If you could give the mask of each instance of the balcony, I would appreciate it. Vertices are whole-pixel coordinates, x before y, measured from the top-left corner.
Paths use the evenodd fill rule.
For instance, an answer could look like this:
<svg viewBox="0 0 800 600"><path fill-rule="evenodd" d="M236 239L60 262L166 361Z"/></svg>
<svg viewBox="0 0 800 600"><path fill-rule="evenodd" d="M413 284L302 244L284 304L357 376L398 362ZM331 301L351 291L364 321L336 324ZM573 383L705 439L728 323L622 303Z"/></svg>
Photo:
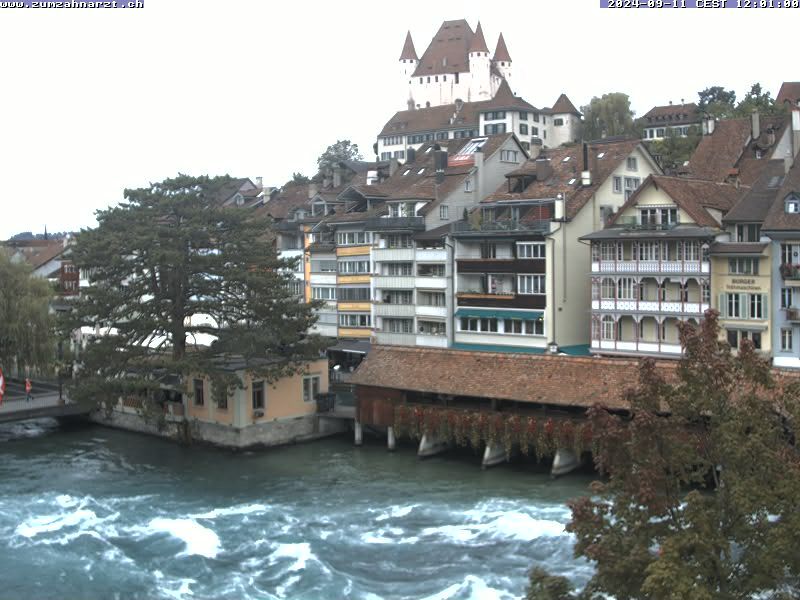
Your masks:
<svg viewBox="0 0 800 600"><path fill-rule="evenodd" d="M373 259L375 262L396 261L410 262L414 260L415 250L412 248L373 248Z"/></svg>
<svg viewBox="0 0 800 600"><path fill-rule="evenodd" d="M516 294L512 292L495 294L478 292L466 291L468 292L459 292L456 294L458 306L469 306L493 308L510 308L543 309L546 307L546 296L543 294L532 295L524 294Z"/></svg>
<svg viewBox="0 0 800 600"><path fill-rule="evenodd" d="M395 333L378 331L374 333L375 340L377 344L392 345L415 346L417 336L413 333Z"/></svg>
<svg viewBox="0 0 800 600"><path fill-rule="evenodd" d="M606 340L591 339L591 349L597 352L605 353L618 353L625 354L629 353L660 354L675 356L679 356L682 352L680 344L662 341Z"/></svg>
<svg viewBox="0 0 800 600"><path fill-rule="evenodd" d="M443 319L447 317L447 310L446 306L420 305L418 303L415 307L415 312L416 316L421 317L439 318Z"/></svg>
<svg viewBox="0 0 800 600"><path fill-rule="evenodd" d="M365 222L365 230L370 231L402 230L425 231L425 226L424 217L415 217L386 217L368 218Z"/></svg>
<svg viewBox="0 0 800 600"><path fill-rule="evenodd" d="M477 223L471 223L467 221L460 221L456 222L451 225L451 232L458 236L465 236L506 235L510 233L533 234L544 234L549 232L551 222L548 218L547 220L538 220L527 223L512 220L500 221L492 221Z"/></svg>
<svg viewBox="0 0 800 600"><path fill-rule="evenodd" d="M708 274L710 270L709 261L662 261L658 260L650 261L624 260L617 261L611 260L592 261L591 266L592 273L631 273L654 274L658 273L671 274Z"/></svg>
<svg viewBox="0 0 800 600"><path fill-rule="evenodd" d="M600 311L627 312L659 313L678 314L689 314L702 316L709 307L709 304L696 301L692 302L671 301L625 300L603 299L601 300L592 300L592 309Z"/></svg>
<svg viewBox="0 0 800 600"><path fill-rule="evenodd" d="M786 321L794 323L800 323L800 308L793 307L784 309L786 314Z"/></svg>
<svg viewBox="0 0 800 600"><path fill-rule="evenodd" d="M784 280L795 281L800 281L800 265L785 263L780 265L780 274Z"/></svg>
<svg viewBox="0 0 800 600"><path fill-rule="evenodd" d="M459 273L545 273L546 269L546 264L544 259L525 259L503 258L457 258L457 265Z"/></svg>
<svg viewBox="0 0 800 600"><path fill-rule="evenodd" d="M415 288L415 276L373 276L374 288L383 290L392 289L406 290Z"/></svg>
<svg viewBox="0 0 800 600"><path fill-rule="evenodd" d="M627 230L648 231L665 231L673 229L679 225L679 222L665 223L640 222L639 218L634 216L635 217L621 217L616 220L616 225L620 226Z"/></svg>
<svg viewBox="0 0 800 600"><path fill-rule="evenodd" d="M415 306L412 304L396 304L379 302L374 304L375 315L380 317L411 318L415 315Z"/></svg>
<svg viewBox="0 0 800 600"><path fill-rule="evenodd" d="M445 262L447 259L447 251L444 249L428 248L426 249L417 249L415 255L416 260L419 262Z"/></svg>

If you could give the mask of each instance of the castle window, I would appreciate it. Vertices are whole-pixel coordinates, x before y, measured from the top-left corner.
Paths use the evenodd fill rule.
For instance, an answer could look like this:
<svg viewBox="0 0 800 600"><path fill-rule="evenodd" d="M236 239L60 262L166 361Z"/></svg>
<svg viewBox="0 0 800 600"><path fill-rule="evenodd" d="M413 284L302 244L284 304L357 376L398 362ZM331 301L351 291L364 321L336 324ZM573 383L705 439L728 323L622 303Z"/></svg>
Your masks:
<svg viewBox="0 0 800 600"><path fill-rule="evenodd" d="M443 75L443 81L446 82L447 80L447 76L445 75Z"/></svg>
<svg viewBox="0 0 800 600"><path fill-rule="evenodd" d="M427 83L430 83L430 76L428 76L427 79Z"/></svg>
<svg viewBox="0 0 800 600"><path fill-rule="evenodd" d="M438 76L435 76L435 82L438 82Z"/></svg>
<svg viewBox="0 0 800 600"><path fill-rule="evenodd" d="M421 84L423 83L423 79L421 76L419 82Z"/></svg>
<svg viewBox="0 0 800 600"><path fill-rule="evenodd" d="M459 82L459 73L455 73L455 83L458 84Z"/></svg>
<svg viewBox="0 0 800 600"><path fill-rule="evenodd" d="M533 121L538 123L539 121L539 114L537 113L533 113Z"/></svg>
<svg viewBox="0 0 800 600"><path fill-rule="evenodd" d="M522 123L521 122L519 126L520 134L522 134L527 135L529 130L527 124Z"/></svg>
<svg viewBox="0 0 800 600"><path fill-rule="evenodd" d="M519 116L520 120L528 120L528 113L523 111L519 113Z"/></svg>
<svg viewBox="0 0 800 600"><path fill-rule="evenodd" d="M563 126L564 122L565 121L561 118L555 118L553 122L554 126L558 127Z"/></svg>

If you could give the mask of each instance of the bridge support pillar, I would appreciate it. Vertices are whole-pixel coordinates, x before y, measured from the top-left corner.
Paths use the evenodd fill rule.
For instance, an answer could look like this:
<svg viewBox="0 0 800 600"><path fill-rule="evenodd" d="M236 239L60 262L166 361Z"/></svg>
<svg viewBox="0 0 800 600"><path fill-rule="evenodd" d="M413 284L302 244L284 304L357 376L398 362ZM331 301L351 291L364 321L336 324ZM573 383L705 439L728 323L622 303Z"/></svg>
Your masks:
<svg viewBox="0 0 800 600"><path fill-rule="evenodd" d="M418 450L418 458L425 458L439 454L445 451L449 448L449 444L445 441L439 439L435 436L426 434L423 434Z"/></svg>
<svg viewBox="0 0 800 600"><path fill-rule="evenodd" d="M396 447L396 439L393 427L388 425L387 432L387 449L390 451L394 451Z"/></svg>
<svg viewBox="0 0 800 600"><path fill-rule="evenodd" d="M357 419L354 423L354 444L357 446L361 446L363 443L363 435L362 424Z"/></svg>
<svg viewBox="0 0 800 600"><path fill-rule="evenodd" d="M505 449L503 446L496 444L493 445L487 444L484 451L481 467L484 469L498 465L507 461L507 457Z"/></svg>
<svg viewBox="0 0 800 600"><path fill-rule="evenodd" d="M572 449L558 448L554 457L551 469L551 477L557 477L566 474L581 466L582 462Z"/></svg>

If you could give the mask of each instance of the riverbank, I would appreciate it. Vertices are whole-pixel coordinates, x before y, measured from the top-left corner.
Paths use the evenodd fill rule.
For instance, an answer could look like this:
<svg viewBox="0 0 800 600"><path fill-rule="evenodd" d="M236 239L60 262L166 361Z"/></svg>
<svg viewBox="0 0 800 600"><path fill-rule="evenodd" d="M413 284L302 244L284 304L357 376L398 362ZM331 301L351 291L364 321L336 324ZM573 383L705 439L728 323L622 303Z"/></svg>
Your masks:
<svg viewBox="0 0 800 600"><path fill-rule="evenodd" d="M572 557L572 538L563 531L569 515L565 500L588 492L589 475L576 475L553 481L546 472L529 463L517 463L482 472L470 453L455 453L420 462L411 446L400 445L395 453L386 452L384 444L366 437L360 449L347 436L259 452L225 452L202 446L182 447L167 441L104 428L62 430L52 425L15 424L16 433L0 430L0 477L5 482L0 495L0 575L9 598L75 597L228 598L488 599L522 597L529 567L538 563L581 584L590 576L591 566Z"/></svg>

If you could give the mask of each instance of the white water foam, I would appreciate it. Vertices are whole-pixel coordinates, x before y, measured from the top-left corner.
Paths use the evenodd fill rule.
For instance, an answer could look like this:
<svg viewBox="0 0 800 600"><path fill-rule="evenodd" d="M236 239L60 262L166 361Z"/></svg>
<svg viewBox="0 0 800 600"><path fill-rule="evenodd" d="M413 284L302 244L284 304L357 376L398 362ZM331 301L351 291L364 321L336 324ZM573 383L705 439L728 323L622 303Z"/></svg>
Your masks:
<svg viewBox="0 0 800 600"><path fill-rule="evenodd" d="M264 514L268 509L267 505L260 504L248 504L246 505L234 506L226 508L216 508L204 513L191 515L192 518L197 519L214 519L222 517L241 515L247 515L259 513Z"/></svg>
<svg viewBox="0 0 800 600"><path fill-rule="evenodd" d="M406 516L411 513L413 509L419 505L413 504L406 506L393 506L387 511L389 512L384 512L375 519L377 521L382 521L387 520L391 518L401 518Z"/></svg>
<svg viewBox="0 0 800 600"><path fill-rule="evenodd" d="M220 550L220 539L214 531L203 526L192 519L173 519L158 517L150 521L145 532L150 533L165 532L183 541L186 546L185 550L178 556L195 555L203 556L207 558L215 558Z"/></svg>
<svg viewBox="0 0 800 600"><path fill-rule="evenodd" d="M278 560L283 558L294 559L291 565L287 570L287 572L301 571L305 568L309 560L315 559L310 547L310 543L289 543L279 544L276 550L270 556L270 564L276 564Z"/></svg>
<svg viewBox="0 0 800 600"><path fill-rule="evenodd" d="M461 583L454 584L437 593L425 597L420 600L447 600L457 598L465 598L471 600L507 600L515 597L505 592L490 587L480 578L473 575L467 575Z"/></svg>

